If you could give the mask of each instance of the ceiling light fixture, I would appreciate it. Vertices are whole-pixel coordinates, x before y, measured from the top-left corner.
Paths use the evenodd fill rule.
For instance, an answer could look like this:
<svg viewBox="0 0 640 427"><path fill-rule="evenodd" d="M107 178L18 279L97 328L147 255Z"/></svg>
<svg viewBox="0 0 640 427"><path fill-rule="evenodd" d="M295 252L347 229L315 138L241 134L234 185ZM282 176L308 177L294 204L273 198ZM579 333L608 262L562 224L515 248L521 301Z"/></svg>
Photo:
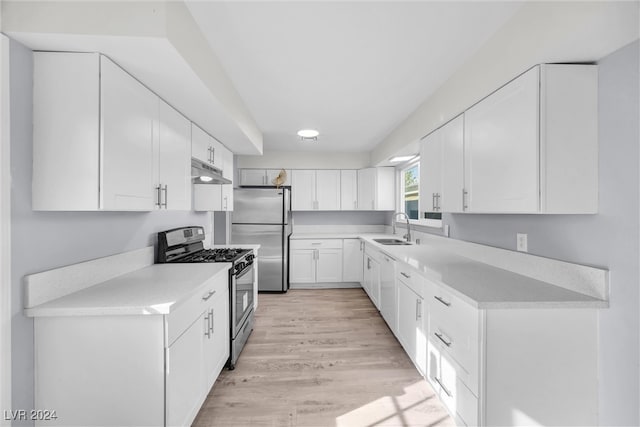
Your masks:
<svg viewBox="0 0 640 427"><path fill-rule="evenodd" d="M199 179L204 182L209 182L213 180L213 177L207 176L200 176Z"/></svg>
<svg viewBox="0 0 640 427"><path fill-rule="evenodd" d="M317 141L317 136L318 138L319 133L317 130L311 129L302 129L297 132L297 134L301 139L303 141Z"/></svg>
<svg viewBox="0 0 640 427"><path fill-rule="evenodd" d="M416 157L415 153L414 155L410 155L398 156L393 157L389 159L389 162L394 163L398 163L408 161Z"/></svg>

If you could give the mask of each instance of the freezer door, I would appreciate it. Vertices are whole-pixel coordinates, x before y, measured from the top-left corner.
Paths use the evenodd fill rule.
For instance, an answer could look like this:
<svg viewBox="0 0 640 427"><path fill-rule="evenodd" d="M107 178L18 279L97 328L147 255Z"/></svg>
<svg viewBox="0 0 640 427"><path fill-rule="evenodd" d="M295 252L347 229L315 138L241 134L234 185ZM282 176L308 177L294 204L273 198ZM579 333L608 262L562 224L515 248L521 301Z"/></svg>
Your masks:
<svg viewBox="0 0 640 427"><path fill-rule="evenodd" d="M234 209L231 215L231 222L234 224L283 224L284 193L283 189L268 188L254 189L240 188L242 189L234 189Z"/></svg>
<svg viewBox="0 0 640 427"><path fill-rule="evenodd" d="M258 254L258 291L286 291L286 281L283 273L285 267L284 238L285 228L281 225L271 225L233 224L231 234L231 244L261 244Z"/></svg>

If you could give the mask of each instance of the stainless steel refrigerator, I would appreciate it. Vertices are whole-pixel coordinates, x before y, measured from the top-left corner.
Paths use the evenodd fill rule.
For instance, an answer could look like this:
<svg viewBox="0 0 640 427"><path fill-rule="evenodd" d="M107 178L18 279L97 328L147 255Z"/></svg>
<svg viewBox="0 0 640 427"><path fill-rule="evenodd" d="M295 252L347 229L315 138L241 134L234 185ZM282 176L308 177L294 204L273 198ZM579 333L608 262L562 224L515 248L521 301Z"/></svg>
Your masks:
<svg viewBox="0 0 640 427"><path fill-rule="evenodd" d="M258 291L263 292L286 292L289 287L288 271L289 249L289 237L291 233L290 208L290 188L236 188L234 192L234 209L231 215L231 244L261 244L258 254Z"/></svg>

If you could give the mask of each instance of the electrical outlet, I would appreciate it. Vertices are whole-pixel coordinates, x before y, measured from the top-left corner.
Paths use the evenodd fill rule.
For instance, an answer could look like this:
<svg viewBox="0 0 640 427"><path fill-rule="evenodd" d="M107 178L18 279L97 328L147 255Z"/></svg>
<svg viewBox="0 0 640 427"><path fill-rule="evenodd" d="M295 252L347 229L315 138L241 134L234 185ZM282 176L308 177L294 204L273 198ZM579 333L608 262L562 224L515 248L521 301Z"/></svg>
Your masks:
<svg viewBox="0 0 640 427"><path fill-rule="evenodd" d="M517 251L526 252L528 252L528 243L527 241L528 235L524 233L517 233L517 243L516 247Z"/></svg>

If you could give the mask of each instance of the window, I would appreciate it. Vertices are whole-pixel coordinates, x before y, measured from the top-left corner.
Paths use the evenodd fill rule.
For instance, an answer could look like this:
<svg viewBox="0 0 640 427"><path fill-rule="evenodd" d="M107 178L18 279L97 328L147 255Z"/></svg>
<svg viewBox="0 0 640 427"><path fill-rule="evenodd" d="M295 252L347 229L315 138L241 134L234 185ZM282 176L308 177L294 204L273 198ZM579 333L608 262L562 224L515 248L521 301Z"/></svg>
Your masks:
<svg viewBox="0 0 640 427"><path fill-rule="evenodd" d="M410 219L419 219L419 184L420 180L419 173L419 163L415 163L402 170L401 183L402 187L401 192L401 199L404 211Z"/></svg>

